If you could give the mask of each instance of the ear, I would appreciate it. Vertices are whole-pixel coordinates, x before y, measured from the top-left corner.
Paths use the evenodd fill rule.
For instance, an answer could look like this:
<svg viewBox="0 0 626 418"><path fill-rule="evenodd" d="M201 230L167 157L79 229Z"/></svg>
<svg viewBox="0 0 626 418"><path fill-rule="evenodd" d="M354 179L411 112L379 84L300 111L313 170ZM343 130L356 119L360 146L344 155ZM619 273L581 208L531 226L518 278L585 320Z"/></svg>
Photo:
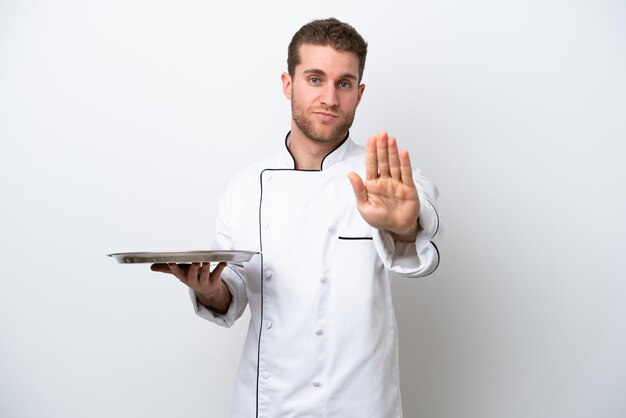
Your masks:
<svg viewBox="0 0 626 418"><path fill-rule="evenodd" d="M357 101L357 105L359 104L362 98L362 96L364 92L366 85L364 84L360 84L358 88L358 94Z"/></svg>
<svg viewBox="0 0 626 418"><path fill-rule="evenodd" d="M282 85L283 93L287 99L291 100L292 80L291 76L288 73L284 72L281 76Z"/></svg>

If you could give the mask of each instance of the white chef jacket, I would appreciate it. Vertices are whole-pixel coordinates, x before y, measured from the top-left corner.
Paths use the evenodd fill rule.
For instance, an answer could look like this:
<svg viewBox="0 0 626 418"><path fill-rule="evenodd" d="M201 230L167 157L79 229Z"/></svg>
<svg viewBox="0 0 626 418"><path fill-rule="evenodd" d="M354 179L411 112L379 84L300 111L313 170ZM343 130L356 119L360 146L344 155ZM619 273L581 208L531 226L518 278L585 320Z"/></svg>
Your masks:
<svg viewBox="0 0 626 418"><path fill-rule="evenodd" d="M295 161L286 146L278 155L243 169L232 178L220 199L216 227L216 248L261 251L250 262L225 269L222 277L232 294L232 302L227 312L220 315L193 301L197 314L226 328L240 317L249 303L251 317L238 374L231 412L233 418L278 417L398 418L402 416L399 383L397 330L392 303L390 271L409 277L420 277L432 273L438 266L439 254L433 239L439 227L439 220L434 206L438 193L436 187L416 169L414 177L421 203L420 230L415 243L396 243L388 232L373 228L364 221L356 208L356 200L347 175L352 170L364 177L365 149L348 138L324 159L320 170L295 170Z"/></svg>

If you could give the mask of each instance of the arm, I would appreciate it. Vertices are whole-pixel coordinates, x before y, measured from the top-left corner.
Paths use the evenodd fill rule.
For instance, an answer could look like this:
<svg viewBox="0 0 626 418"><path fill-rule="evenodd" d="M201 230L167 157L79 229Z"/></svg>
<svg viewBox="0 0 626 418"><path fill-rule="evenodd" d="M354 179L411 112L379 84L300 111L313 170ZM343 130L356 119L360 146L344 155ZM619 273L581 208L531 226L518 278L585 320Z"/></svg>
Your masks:
<svg viewBox="0 0 626 418"><path fill-rule="evenodd" d="M366 178L365 183L357 173L350 173L349 177L355 194L358 209L365 221L374 228L374 243L386 267L395 272L407 276L416 277L430 274L436 269L439 262L439 253L432 239L438 228L438 219L434 204L438 194L436 187L417 170L412 169L407 151L398 152L396 140L384 131L369 138L366 150Z"/></svg>

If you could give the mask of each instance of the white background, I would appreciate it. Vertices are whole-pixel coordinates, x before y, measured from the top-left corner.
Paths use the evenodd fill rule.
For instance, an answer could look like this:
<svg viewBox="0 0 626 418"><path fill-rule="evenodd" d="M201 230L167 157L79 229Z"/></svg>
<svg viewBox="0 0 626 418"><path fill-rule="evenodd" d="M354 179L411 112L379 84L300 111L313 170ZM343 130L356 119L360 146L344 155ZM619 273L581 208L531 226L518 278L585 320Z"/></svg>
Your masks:
<svg viewBox="0 0 626 418"><path fill-rule="evenodd" d="M146 265L118 265L105 254L118 251L203 249L211 242L216 199L233 171L280 148L289 123L289 102L282 96L279 76L286 67L286 47L294 31L313 18L334 16L352 23L370 43L364 82L368 85L351 134L359 144L379 129L388 129L411 154L414 163L437 182L441 191L440 211L446 227L440 268L431 278L394 281L401 345L401 371L405 416L433 418L620 418L626 416L626 191L626 7L623 1L454 0L382 1L322 1L314 3L240 1L213 6L207 1L113 0L107 2L0 0L0 416L10 418L226 417L248 315L230 329L221 329L194 316L185 287L170 277L149 272Z"/></svg>

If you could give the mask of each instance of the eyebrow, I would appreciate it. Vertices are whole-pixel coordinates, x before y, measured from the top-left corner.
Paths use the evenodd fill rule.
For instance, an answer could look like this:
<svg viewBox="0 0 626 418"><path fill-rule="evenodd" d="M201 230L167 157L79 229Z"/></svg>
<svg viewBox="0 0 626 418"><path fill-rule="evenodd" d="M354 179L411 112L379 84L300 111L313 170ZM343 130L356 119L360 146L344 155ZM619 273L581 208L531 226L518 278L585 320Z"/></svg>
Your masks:
<svg viewBox="0 0 626 418"><path fill-rule="evenodd" d="M326 74L323 70L314 68L312 69L308 69L303 71L303 74L308 75L306 74L322 75L326 75ZM357 77L353 74L349 73L344 73L338 78L341 79L351 79L356 81Z"/></svg>

